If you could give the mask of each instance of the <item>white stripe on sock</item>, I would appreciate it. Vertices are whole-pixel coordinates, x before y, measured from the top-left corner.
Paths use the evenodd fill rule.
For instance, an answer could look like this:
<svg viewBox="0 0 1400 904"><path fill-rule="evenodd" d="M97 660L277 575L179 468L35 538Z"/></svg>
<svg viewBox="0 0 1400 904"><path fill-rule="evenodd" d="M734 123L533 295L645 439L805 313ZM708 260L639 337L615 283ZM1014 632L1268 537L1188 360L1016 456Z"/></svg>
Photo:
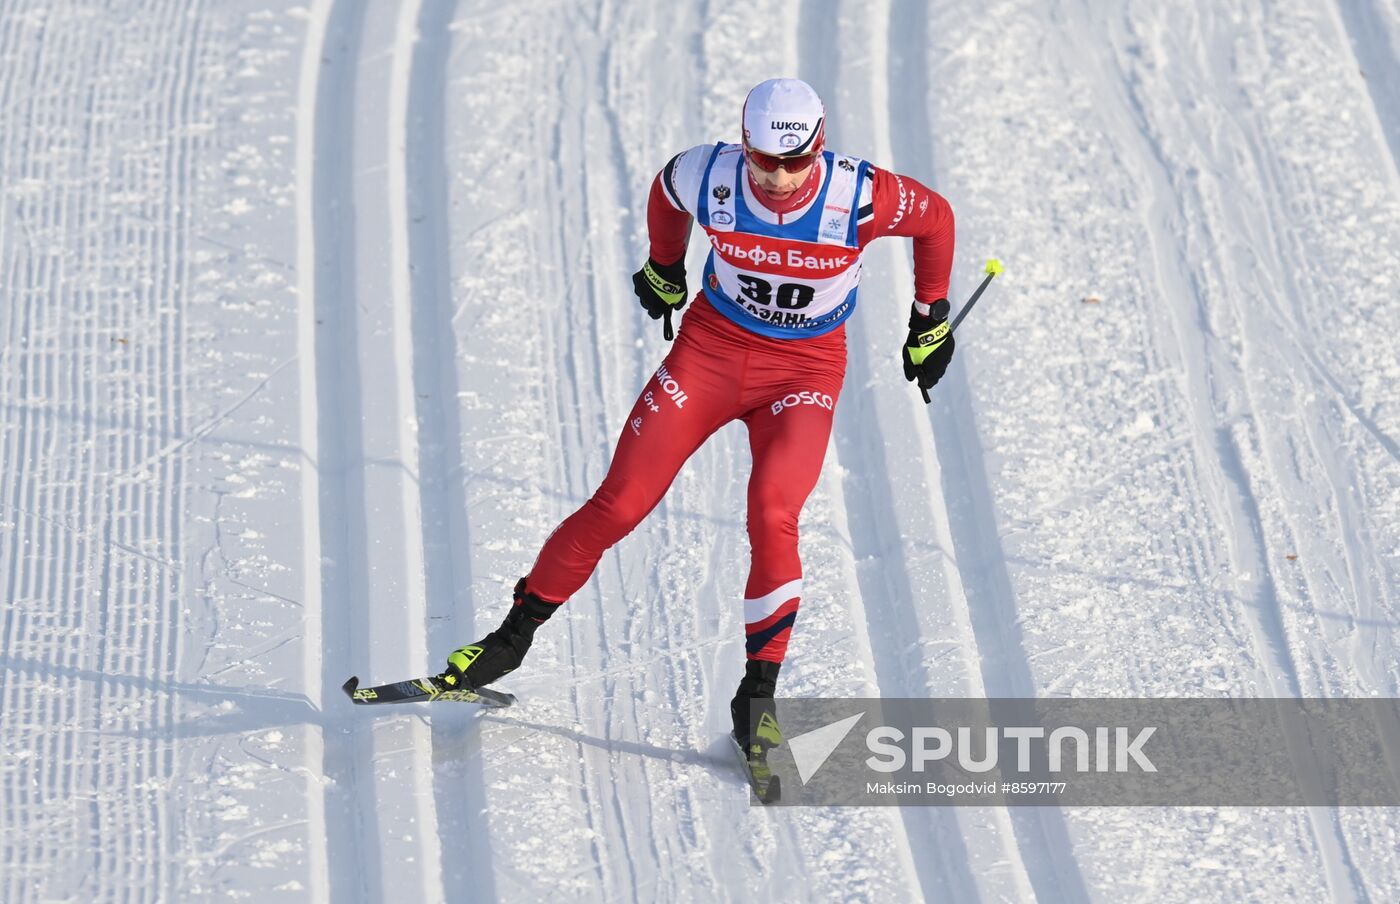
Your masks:
<svg viewBox="0 0 1400 904"><path fill-rule="evenodd" d="M802 589L802 579L800 578L788 582L767 594L758 598L744 600L745 620L746 624L751 624L761 621L770 616L783 604L795 597L800 597Z"/></svg>

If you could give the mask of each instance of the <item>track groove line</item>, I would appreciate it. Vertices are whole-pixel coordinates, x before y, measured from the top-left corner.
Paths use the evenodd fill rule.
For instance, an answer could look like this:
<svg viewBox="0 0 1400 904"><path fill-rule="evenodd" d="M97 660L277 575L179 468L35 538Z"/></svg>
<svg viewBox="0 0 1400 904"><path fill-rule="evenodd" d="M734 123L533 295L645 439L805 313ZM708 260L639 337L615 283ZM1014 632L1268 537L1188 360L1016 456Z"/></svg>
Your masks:
<svg viewBox="0 0 1400 904"><path fill-rule="evenodd" d="M409 296L399 302L411 306L413 408L418 430L417 456L419 524L423 562L423 647L431 671L438 656L462 641L458 607L472 599L471 518L461 481L452 480L464 467L457 370L458 351L452 326L450 232L446 207L450 184L445 158L446 80L452 40L450 28L458 9L455 1L423 3L412 20L401 18L401 26L416 28L403 121L393 127L403 129L405 144L402 211ZM463 761L463 747L480 749L479 732L468 709L446 707L433 712L428 725L430 750L429 791L437 832L429 841L439 846L440 895L451 900L459 889L470 888L484 900L495 899L495 879L488 820L472 818L487 806L479 754L454 769L441 764Z"/></svg>
<svg viewBox="0 0 1400 904"><path fill-rule="evenodd" d="M336 0L317 0L310 11L298 90L297 143L297 270L299 393L300 397L303 590L307 618L320 626L320 660L314 666L308 657L307 690L323 711L320 760L309 767L330 781L310 810L313 872L310 885L317 901L348 901L381 886L377 818L361 767L370 752L365 727L348 724L339 689L346 661L367 649L361 579L355 581L349 520L358 500L346 457L360 445L354 371L354 316L353 275L346 272L354 252L354 218L340 209L340 201L352 199L350 148L357 54L364 9Z"/></svg>

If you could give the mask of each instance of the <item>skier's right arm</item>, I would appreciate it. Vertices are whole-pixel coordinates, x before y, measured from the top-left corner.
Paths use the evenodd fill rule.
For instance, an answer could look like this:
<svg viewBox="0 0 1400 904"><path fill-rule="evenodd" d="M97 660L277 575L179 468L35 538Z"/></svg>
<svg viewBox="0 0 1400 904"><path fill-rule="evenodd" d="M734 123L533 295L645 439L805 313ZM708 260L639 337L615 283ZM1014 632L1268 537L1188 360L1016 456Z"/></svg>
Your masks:
<svg viewBox="0 0 1400 904"><path fill-rule="evenodd" d="M654 319L665 318L664 336L669 340L674 337L671 321L672 312L681 310L687 300L685 253L692 217L685 200L699 190L690 186L696 179L697 162L707 160L709 147L701 146L673 157L653 180L648 202L647 217L650 245L648 261L633 276L634 290L643 309Z"/></svg>

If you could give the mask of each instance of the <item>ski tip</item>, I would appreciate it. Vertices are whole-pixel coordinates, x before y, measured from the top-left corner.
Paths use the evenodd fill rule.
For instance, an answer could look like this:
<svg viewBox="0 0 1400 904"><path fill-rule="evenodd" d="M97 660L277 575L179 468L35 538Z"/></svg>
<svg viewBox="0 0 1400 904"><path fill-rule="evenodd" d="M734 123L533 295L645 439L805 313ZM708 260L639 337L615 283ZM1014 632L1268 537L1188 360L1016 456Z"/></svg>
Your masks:
<svg viewBox="0 0 1400 904"><path fill-rule="evenodd" d="M1003 263L998 259L992 258L987 261L984 272L991 275L999 274L1003 272Z"/></svg>
<svg viewBox="0 0 1400 904"><path fill-rule="evenodd" d="M358 687L358 676L352 676L342 685L342 689L353 701L355 692Z"/></svg>
<svg viewBox="0 0 1400 904"><path fill-rule="evenodd" d="M773 775L764 793L759 799L761 803L766 805L779 802L781 798L781 778Z"/></svg>

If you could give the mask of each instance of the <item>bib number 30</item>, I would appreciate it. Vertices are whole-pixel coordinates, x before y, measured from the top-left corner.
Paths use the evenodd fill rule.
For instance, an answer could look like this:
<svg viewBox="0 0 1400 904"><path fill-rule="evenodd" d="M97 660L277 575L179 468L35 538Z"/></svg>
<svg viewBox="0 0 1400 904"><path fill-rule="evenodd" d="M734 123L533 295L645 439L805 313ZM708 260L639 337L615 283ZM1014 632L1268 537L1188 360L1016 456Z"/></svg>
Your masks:
<svg viewBox="0 0 1400 904"><path fill-rule="evenodd" d="M812 286L799 283L781 283L775 287L767 280L747 274L739 274L738 279L742 283L741 296L756 304L768 306L776 302L777 308L795 310L808 306L814 298L814 290Z"/></svg>

